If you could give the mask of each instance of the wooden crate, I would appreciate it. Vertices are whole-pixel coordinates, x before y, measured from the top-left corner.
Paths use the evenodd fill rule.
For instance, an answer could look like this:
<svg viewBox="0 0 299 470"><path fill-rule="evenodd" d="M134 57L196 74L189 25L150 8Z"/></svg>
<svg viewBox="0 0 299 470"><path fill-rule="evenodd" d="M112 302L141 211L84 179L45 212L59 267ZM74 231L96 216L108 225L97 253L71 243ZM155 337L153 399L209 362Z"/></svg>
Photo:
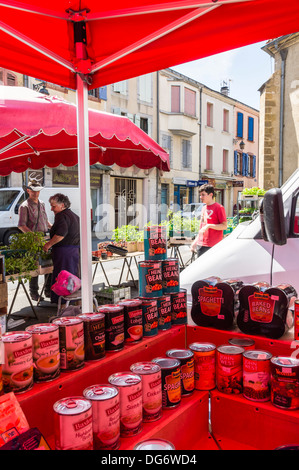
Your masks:
<svg viewBox="0 0 299 470"><path fill-rule="evenodd" d="M110 289L105 289L96 293L96 297L100 305L101 304L115 304L124 299L129 299L131 295L131 288L129 287L123 287L125 288L121 288L113 289L110 293Z"/></svg>
<svg viewBox="0 0 299 470"><path fill-rule="evenodd" d="M6 282L2 282L1 284L0 282L0 308L6 308L8 304L8 289L7 284Z"/></svg>

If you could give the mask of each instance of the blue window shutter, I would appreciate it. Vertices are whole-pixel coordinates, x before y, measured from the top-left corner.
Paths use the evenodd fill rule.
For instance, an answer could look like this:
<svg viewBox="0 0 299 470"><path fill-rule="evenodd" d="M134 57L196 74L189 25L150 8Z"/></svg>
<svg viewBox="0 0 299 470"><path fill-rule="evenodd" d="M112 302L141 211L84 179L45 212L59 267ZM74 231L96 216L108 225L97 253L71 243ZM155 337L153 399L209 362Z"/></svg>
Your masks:
<svg viewBox="0 0 299 470"><path fill-rule="evenodd" d="M243 113L238 112L237 115L237 137L239 137L243 138Z"/></svg>
<svg viewBox="0 0 299 470"><path fill-rule="evenodd" d="M256 175L256 157L254 154L252 157L252 177L255 177Z"/></svg>
<svg viewBox="0 0 299 470"><path fill-rule="evenodd" d="M248 140L252 142L254 137L254 119L252 117L248 117Z"/></svg>
<svg viewBox="0 0 299 470"><path fill-rule="evenodd" d="M242 156L242 176L248 176L248 155L245 153L243 153Z"/></svg>
<svg viewBox="0 0 299 470"><path fill-rule="evenodd" d="M99 98L103 100L107 100L107 86L102 86L104 87L100 87L99 90Z"/></svg>
<svg viewBox="0 0 299 470"><path fill-rule="evenodd" d="M237 175L238 173L238 151L234 151L234 174Z"/></svg>

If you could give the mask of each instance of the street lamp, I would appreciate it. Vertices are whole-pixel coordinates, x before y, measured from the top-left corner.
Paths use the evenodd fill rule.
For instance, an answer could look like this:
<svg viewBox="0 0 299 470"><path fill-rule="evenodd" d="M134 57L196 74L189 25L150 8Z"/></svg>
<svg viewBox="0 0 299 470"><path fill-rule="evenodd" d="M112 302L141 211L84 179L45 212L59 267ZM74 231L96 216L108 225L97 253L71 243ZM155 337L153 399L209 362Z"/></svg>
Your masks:
<svg viewBox="0 0 299 470"><path fill-rule="evenodd" d="M240 149L243 150L244 150L245 146L245 144L243 140L242 140L239 145Z"/></svg>

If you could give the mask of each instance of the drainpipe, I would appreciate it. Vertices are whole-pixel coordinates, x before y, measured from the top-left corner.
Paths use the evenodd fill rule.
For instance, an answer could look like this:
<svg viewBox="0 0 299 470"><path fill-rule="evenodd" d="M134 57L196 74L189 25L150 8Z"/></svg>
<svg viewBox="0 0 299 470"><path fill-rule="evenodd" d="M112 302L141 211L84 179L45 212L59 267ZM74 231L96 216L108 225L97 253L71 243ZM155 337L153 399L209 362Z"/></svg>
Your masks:
<svg viewBox="0 0 299 470"><path fill-rule="evenodd" d="M281 67L281 76L280 99L280 116L279 139L279 177L278 184L280 188L283 183L283 141L284 121L284 117L285 95L285 78L286 60L288 51L289 50L285 49L280 50L280 54L282 62Z"/></svg>
<svg viewBox="0 0 299 470"><path fill-rule="evenodd" d="M157 71L156 74L156 83L157 93L156 91L157 99L156 117L157 121L157 142L159 145L160 139L160 129L159 110L160 106L159 99L159 71ZM156 178L157 194L156 201L157 207L161 207L161 187L159 183L159 170L157 167L156 172ZM161 221L161 211L158 211L158 225Z"/></svg>
<svg viewBox="0 0 299 470"><path fill-rule="evenodd" d="M202 171L201 158L202 151L201 150L202 130L202 86L200 89L199 108L199 179L202 179L201 175Z"/></svg>

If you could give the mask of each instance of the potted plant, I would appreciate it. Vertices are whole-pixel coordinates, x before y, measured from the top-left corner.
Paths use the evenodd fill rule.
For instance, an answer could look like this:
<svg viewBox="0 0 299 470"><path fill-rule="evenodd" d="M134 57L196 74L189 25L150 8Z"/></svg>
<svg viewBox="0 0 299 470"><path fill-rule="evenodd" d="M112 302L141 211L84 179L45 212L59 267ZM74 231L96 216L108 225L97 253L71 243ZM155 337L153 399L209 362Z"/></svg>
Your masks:
<svg viewBox="0 0 299 470"><path fill-rule="evenodd" d="M140 252L144 251L144 230L139 230L137 233L137 251L141 251Z"/></svg>

